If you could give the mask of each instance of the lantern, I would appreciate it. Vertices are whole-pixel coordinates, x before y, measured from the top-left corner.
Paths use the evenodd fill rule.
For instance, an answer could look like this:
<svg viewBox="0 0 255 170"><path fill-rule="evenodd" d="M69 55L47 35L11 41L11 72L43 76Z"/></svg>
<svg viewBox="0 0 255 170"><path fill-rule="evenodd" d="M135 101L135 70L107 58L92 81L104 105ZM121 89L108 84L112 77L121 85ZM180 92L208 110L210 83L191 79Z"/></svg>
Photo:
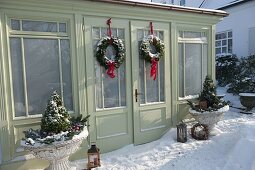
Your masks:
<svg viewBox="0 0 255 170"><path fill-rule="evenodd" d="M184 123L182 122L178 124L177 127L177 141L180 142L184 143L187 142L187 125Z"/></svg>
<svg viewBox="0 0 255 170"><path fill-rule="evenodd" d="M88 169L94 168L100 166L101 166L100 161L100 152L99 148L97 148L95 143L92 143L90 149L88 149Z"/></svg>

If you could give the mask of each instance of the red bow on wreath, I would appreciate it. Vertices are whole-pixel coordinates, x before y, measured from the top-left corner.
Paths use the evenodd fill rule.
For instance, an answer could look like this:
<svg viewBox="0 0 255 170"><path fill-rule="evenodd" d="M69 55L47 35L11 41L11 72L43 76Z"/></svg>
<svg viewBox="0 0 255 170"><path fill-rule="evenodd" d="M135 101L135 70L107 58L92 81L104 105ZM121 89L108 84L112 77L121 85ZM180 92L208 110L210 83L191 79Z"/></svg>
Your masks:
<svg viewBox="0 0 255 170"><path fill-rule="evenodd" d="M107 63L108 67L107 74L112 78L116 77L115 76L114 69L115 71L115 62L114 61L110 61Z"/></svg>

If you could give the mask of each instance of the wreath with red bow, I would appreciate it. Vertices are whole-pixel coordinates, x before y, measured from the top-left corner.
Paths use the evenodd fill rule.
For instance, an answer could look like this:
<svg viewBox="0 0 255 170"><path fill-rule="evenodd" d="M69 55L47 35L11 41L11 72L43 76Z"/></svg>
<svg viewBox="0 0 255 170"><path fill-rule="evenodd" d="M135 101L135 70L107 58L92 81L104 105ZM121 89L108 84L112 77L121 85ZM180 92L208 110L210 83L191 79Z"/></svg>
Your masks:
<svg viewBox="0 0 255 170"><path fill-rule="evenodd" d="M108 36L103 38L98 42L95 57L96 55L97 60L100 64L102 66L107 70L107 74L112 78L116 77L114 72L115 68L119 68L122 63L124 62L125 58L125 50L124 45L121 39L119 39L117 38ZM114 60L109 59L106 55L106 50L109 45L112 45L116 53Z"/></svg>
<svg viewBox="0 0 255 170"><path fill-rule="evenodd" d="M157 65L160 58L164 56L165 50L164 52L165 47L163 41L158 38L159 37L152 35L150 35L143 39L143 40L140 46L140 52L142 57L147 61L151 63L151 71L150 76L153 77L154 80L156 80L157 70ZM150 47L151 45L155 47L156 51L156 53L151 53Z"/></svg>

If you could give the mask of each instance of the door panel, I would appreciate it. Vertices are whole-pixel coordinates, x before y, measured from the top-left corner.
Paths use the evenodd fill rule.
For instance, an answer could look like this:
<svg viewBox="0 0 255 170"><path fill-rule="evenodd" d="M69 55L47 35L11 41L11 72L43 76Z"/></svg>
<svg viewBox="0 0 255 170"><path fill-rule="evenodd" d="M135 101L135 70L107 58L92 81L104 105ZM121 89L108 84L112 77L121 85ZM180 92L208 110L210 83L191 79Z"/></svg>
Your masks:
<svg viewBox="0 0 255 170"><path fill-rule="evenodd" d="M113 36L120 38L124 43L126 51L126 57L125 61L119 69L115 69L116 78L111 78L107 75L104 67L100 66L96 59L94 54L99 40L107 35L107 30L108 26L106 24L107 18L86 17L84 20L85 26L85 39L86 61L86 66L88 103L88 109L90 116L91 114L89 131L90 137L90 142L96 142L102 152L105 152L120 148L121 147L133 143L132 107L131 96L131 75L130 52L128 42L130 42L129 37L129 21L112 18L112 32ZM115 53L108 46L106 54L109 58Z"/></svg>
<svg viewBox="0 0 255 170"><path fill-rule="evenodd" d="M150 72L151 64L145 61L139 53L140 49L139 49L141 42L143 38L149 35L149 22L131 21L132 53L132 65L133 99L134 134L134 143L139 144L146 143L157 139L161 137L171 125L171 118L170 107L171 103L170 98L170 74L165 74L170 72L169 59L169 25L164 23L153 23L154 27L154 35L158 36L166 44L165 49L165 56L161 58L158 64L157 77L155 81L150 76ZM154 54L153 48L152 46L151 51ZM136 98L136 93L139 94Z"/></svg>

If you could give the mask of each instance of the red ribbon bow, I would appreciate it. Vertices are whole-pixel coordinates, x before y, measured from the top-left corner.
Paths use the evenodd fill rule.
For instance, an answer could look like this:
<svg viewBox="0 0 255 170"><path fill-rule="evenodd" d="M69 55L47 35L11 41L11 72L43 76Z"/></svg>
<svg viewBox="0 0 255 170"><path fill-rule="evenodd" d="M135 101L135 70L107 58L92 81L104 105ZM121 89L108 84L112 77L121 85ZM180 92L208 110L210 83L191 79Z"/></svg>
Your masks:
<svg viewBox="0 0 255 170"><path fill-rule="evenodd" d="M112 22L110 17L107 21L107 24L109 28L108 29L108 36L111 37L112 36L111 25Z"/></svg>
<svg viewBox="0 0 255 170"><path fill-rule="evenodd" d="M157 75L157 70L158 60L156 60L155 58L151 60L151 67L150 76L154 78L153 79L155 82Z"/></svg>
<svg viewBox="0 0 255 170"><path fill-rule="evenodd" d="M115 71L115 62L114 61L110 61L107 63L108 67L107 74L112 78L116 77L115 76L114 69Z"/></svg>

